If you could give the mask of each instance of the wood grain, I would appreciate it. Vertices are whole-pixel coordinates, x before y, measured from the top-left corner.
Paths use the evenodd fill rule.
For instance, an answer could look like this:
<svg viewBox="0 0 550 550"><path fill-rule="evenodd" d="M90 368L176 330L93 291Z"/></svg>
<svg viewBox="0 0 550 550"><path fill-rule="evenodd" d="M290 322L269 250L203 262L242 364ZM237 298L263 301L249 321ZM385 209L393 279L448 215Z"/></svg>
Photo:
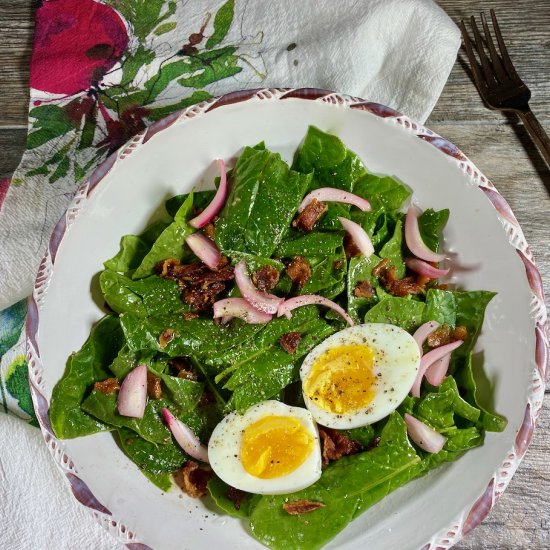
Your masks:
<svg viewBox="0 0 550 550"><path fill-rule="evenodd" d="M0 65L2 73L0 80L0 126L11 125L18 125L26 127L29 95L28 91L29 69L29 64L32 45L32 34L34 26L34 13L37 2L26 0L0 0L0 35L4 45L0 50Z"/></svg>
<svg viewBox="0 0 550 550"><path fill-rule="evenodd" d="M1 153L0 158L0 178L8 177L13 173L19 162L25 147L26 137L27 132L25 128L7 129L0 126L0 149Z"/></svg>
<svg viewBox="0 0 550 550"><path fill-rule="evenodd" d="M442 95L427 124L431 128L459 146L493 182L512 207L531 246L547 289L550 281L550 171L530 141L522 125L516 120L485 108L470 79L464 56L461 52ZM459 550L531 548L537 550L550 547L550 437L550 394L547 393L538 426L531 445L518 471L504 494L484 522L456 546ZM545 127L550 131L550 0L436 0L455 22L494 7L516 68L533 93L531 107ZM0 82L0 175L4 176L15 168L24 148L28 105L28 70L31 48L35 0L0 0L0 34L5 45L0 52L2 75Z"/></svg>

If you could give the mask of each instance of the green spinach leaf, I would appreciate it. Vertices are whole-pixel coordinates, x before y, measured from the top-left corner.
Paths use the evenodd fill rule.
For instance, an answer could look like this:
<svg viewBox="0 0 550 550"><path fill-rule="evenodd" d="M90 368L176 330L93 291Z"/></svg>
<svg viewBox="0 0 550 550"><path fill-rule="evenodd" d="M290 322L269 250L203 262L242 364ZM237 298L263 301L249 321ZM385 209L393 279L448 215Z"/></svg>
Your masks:
<svg viewBox="0 0 550 550"><path fill-rule="evenodd" d="M182 260L191 254L184 249L184 241L187 236L194 232L193 228L187 224L187 218L191 211L193 204L193 193L191 193L179 209L176 214L172 223L166 227L158 237L133 274L133 279L139 279L153 274L154 268L160 261L171 258Z"/></svg>
<svg viewBox="0 0 550 550"><path fill-rule="evenodd" d="M422 322L423 311L425 306L424 303L413 299L396 297L388 295L367 312L364 319L365 322L382 323L388 323L399 326L409 332L413 332Z"/></svg>
<svg viewBox="0 0 550 550"><path fill-rule="evenodd" d="M122 346L124 339L117 317L107 316L100 321L92 330L88 339L80 350L69 357L64 375L53 389L49 412L50 421L55 434L62 439L69 439L111 429L108 425L89 415L80 408L82 402L91 390L95 381L102 380L109 377L108 367Z"/></svg>

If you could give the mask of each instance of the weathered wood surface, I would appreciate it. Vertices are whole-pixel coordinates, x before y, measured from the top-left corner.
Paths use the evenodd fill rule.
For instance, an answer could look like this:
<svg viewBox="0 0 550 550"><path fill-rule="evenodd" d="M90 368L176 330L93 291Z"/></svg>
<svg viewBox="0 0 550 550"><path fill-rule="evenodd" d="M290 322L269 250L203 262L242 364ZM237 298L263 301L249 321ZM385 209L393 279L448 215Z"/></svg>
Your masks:
<svg viewBox="0 0 550 550"><path fill-rule="evenodd" d="M494 183L510 204L522 226L548 290L550 279L550 171L528 138L523 127L518 121L489 110L484 107L469 77L464 61L464 56L461 52L443 93L427 125L459 146ZM508 488L486 520L455 547L462 550L527 548L534 549L550 548L550 395L547 391L544 407L531 445L519 469ZM495 9L512 58L519 73L533 92L532 109L550 132L550 0L436 0L455 21L491 8ZM4 45L0 52L0 176L8 175L16 166L24 147L28 96L28 67L32 39L34 0L0 0L0 33Z"/></svg>

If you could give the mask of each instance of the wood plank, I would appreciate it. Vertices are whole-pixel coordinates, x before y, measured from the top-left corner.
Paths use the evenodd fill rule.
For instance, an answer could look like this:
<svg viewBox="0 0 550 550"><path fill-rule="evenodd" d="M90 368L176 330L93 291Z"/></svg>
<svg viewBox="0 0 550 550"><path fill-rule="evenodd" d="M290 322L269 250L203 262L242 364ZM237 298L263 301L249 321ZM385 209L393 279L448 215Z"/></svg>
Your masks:
<svg viewBox="0 0 550 550"><path fill-rule="evenodd" d="M3 46L0 50L0 65L2 69L2 77L0 81L0 96L2 100L0 104L0 125L27 125L29 67L34 25L34 12L38 2L29 0L0 0L0 35L2 39Z"/></svg>
<svg viewBox="0 0 550 550"><path fill-rule="evenodd" d="M480 25L479 13L484 10L488 16L490 7L495 10L503 36L516 69L532 92L531 106L536 115L545 122L550 122L550 16L550 2L543 0L435 0L457 24L462 19L466 19L475 14ZM485 108L468 74L464 68L467 63L465 53L461 50L448 82L437 105L430 118L437 121L462 120L499 122L507 119L500 113L491 111Z"/></svg>
<svg viewBox="0 0 550 550"><path fill-rule="evenodd" d="M13 172L19 163L20 159L25 147L26 135L26 129L7 129L0 127L0 150L2 153L0 156L0 178L10 177Z"/></svg>

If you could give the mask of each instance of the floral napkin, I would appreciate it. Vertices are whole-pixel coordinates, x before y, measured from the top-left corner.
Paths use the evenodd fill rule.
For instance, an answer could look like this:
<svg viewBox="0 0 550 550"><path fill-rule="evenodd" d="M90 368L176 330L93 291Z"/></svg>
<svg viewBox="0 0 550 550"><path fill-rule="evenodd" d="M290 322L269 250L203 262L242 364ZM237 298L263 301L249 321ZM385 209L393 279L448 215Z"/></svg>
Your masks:
<svg viewBox="0 0 550 550"><path fill-rule="evenodd" d="M78 187L105 158L146 126L173 112L216 95L244 88L283 87L315 87L335 90L389 105L423 123L437 100L455 60L460 41L458 29L432 0L279 0L275 2L249 0L44 0L36 11L36 26L30 78L31 93L26 151L13 179L0 182L0 408L37 426L29 393L24 338L26 301L51 231ZM20 510L32 511L42 500L39 487L16 494L22 501L10 508L9 480L3 479L2 459L10 459L7 446L0 456L0 515L19 533L20 548L42 548L39 529L25 527ZM58 526L70 538L79 528L77 520ZM6 441L16 434L0 421L0 439ZM11 541L0 536L0 547L15 548ZM77 548L69 543L56 548ZM91 541L89 548L100 548Z"/></svg>

